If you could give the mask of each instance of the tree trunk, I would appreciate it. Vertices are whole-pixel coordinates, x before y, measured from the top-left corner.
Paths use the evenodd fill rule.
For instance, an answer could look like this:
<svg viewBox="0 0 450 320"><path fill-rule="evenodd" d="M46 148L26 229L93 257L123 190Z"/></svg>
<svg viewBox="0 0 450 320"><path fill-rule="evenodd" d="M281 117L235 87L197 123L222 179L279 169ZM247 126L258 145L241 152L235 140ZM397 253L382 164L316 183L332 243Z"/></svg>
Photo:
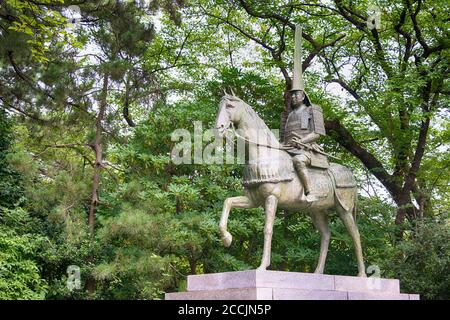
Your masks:
<svg viewBox="0 0 450 320"><path fill-rule="evenodd" d="M408 212L409 205L411 201L409 194L400 194L395 200L396 203L398 207L396 217L394 222L398 225L402 225L404 222Z"/></svg>
<svg viewBox="0 0 450 320"><path fill-rule="evenodd" d="M190 258L192 259L189 259L190 271L190 273L194 275L195 274L197 274L197 262L194 258Z"/></svg>
<svg viewBox="0 0 450 320"><path fill-rule="evenodd" d="M95 154L95 158L93 180L91 200L89 211L89 216L88 220L89 232L92 237L94 235L95 223L95 215L97 206L99 202L98 190L99 188L103 159L102 144L102 122L104 118L105 113L107 104L108 82L108 76L109 75L105 74L103 82L103 87L101 97L99 103L99 110L98 115L96 121L96 133L95 138L91 146Z"/></svg>
<svg viewBox="0 0 450 320"><path fill-rule="evenodd" d="M95 158L92 189L91 201L89 209L88 224L90 237L93 238L95 229L95 219L96 209L99 202L99 198L98 191L100 183L101 172L103 164L102 133L103 135L102 122L105 115L107 104L108 82L109 79L106 73L103 80L103 86L99 104L99 109L95 126L96 130L95 139L90 145L95 154ZM86 289L91 296L95 293L95 280L91 277L86 280ZM94 256L88 256L88 262L92 262Z"/></svg>
<svg viewBox="0 0 450 320"><path fill-rule="evenodd" d="M396 235L398 239L402 239L404 234L404 223L406 218L414 219L417 218L417 207L413 204L410 191L406 191L394 197L394 200L397 206L397 211L395 219L395 224L400 227L399 231Z"/></svg>

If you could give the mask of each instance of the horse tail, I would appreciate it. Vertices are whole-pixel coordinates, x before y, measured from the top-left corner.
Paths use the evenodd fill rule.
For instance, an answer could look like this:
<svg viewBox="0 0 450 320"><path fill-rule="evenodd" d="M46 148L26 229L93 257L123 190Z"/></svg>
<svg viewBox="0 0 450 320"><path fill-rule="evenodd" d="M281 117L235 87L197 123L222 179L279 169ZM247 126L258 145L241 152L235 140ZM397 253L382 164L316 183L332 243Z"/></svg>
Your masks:
<svg viewBox="0 0 450 320"><path fill-rule="evenodd" d="M353 218L356 223L357 212L358 200L358 194L357 190L355 190L355 194L354 203L352 211Z"/></svg>

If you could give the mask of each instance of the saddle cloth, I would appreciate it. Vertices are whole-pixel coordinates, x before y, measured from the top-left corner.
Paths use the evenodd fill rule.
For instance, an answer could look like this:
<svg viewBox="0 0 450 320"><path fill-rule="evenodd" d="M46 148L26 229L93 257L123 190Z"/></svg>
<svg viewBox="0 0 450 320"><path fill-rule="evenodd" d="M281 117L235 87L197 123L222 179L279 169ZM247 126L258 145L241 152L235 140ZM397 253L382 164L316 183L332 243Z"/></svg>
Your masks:
<svg viewBox="0 0 450 320"><path fill-rule="evenodd" d="M243 186L245 187L259 184L269 182L273 183L287 181L291 181L295 172L293 166L292 161L286 161L286 159L279 159L265 158L263 159L258 159L255 161L251 161L244 166L243 179Z"/></svg>
<svg viewBox="0 0 450 320"><path fill-rule="evenodd" d="M332 162L328 170L328 171L334 180L336 188L352 188L357 186L356 181L353 174L352 173L349 169L341 165Z"/></svg>
<svg viewBox="0 0 450 320"><path fill-rule="evenodd" d="M347 168L339 164L334 163L330 163L329 169L309 167L311 181L314 180L312 191L319 197L324 196L329 192L329 188L333 188L335 196L340 204L346 211L353 207L356 200L356 181L351 171ZM248 187L269 182L274 183L286 181L291 181L296 173L291 160L290 162L285 159L273 159L268 158L264 159L259 159L256 161L247 163L244 168L243 186Z"/></svg>

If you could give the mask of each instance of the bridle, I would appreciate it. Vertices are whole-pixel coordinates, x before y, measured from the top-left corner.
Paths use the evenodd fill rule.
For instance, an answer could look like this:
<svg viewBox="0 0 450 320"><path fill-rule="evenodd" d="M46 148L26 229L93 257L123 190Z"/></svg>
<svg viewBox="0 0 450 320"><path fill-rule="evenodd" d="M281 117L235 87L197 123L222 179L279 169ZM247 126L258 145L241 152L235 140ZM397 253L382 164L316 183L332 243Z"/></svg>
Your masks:
<svg viewBox="0 0 450 320"><path fill-rule="evenodd" d="M271 149L282 150L284 151L285 150L291 149L291 147L284 146L280 147L273 146L256 142L249 139L240 135L235 129L234 125L231 121L229 125L225 128L225 131L227 131L231 132L238 138L250 144L256 145L258 147L263 147ZM216 129L220 129L218 126Z"/></svg>

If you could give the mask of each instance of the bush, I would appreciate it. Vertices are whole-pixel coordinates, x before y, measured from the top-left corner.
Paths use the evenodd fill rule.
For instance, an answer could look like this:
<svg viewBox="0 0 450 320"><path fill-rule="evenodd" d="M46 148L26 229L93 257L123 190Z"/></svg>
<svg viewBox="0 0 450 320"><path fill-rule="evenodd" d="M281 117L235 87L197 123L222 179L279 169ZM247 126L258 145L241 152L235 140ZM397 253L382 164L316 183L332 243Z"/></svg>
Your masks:
<svg viewBox="0 0 450 320"><path fill-rule="evenodd" d="M400 279L401 288L403 292L414 293L419 293L422 299L450 299L450 225L448 221L435 221L428 219L415 222L410 233L406 235L404 240L398 244L395 248L394 254L391 260L386 262L385 268L391 277Z"/></svg>
<svg viewBox="0 0 450 320"><path fill-rule="evenodd" d="M36 262L41 247L46 238L35 234L18 232L15 228L27 229L26 225L30 222L28 214L21 209L17 209L9 210L0 208L0 300L11 299L44 299L46 294L47 286L46 281L41 278L39 266Z"/></svg>
<svg viewBox="0 0 450 320"><path fill-rule="evenodd" d="M19 203L22 199L24 195L24 192L22 184L22 178L19 172L18 172L11 167L7 160L7 156L10 147L12 134L11 133L11 124L4 111L0 109L0 206L10 208Z"/></svg>

